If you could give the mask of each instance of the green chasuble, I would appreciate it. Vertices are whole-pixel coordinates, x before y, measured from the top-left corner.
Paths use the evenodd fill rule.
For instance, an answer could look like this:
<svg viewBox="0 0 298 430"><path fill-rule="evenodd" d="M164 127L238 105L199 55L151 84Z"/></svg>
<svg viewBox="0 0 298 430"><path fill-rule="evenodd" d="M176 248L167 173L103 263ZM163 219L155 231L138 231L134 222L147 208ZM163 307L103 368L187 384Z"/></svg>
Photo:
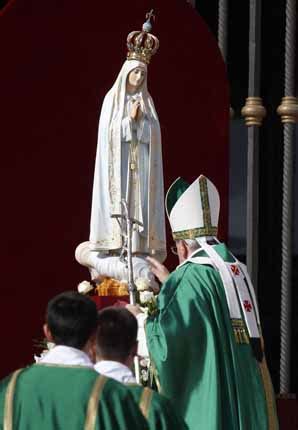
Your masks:
<svg viewBox="0 0 298 430"><path fill-rule="evenodd" d="M163 396L147 387L145 388L138 385L129 384L127 385L133 396L135 401L139 406L144 416L148 420L150 430L186 430L187 426L175 410L170 401Z"/></svg>
<svg viewBox="0 0 298 430"><path fill-rule="evenodd" d="M80 366L68 366L41 364L36 364L12 374L0 382L0 430L109 430L148 429L148 425L139 410L129 390L120 383L100 375L92 369Z"/></svg>
<svg viewBox="0 0 298 430"><path fill-rule="evenodd" d="M213 267L188 262L176 269L165 282L158 297L158 313L147 320L146 327L147 342L150 355L155 367L157 379L162 394L169 398L185 420L190 430L272 430L278 428L272 386L265 359L260 364L255 358L250 344L241 344L236 342L231 322L223 285L219 274ZM234 258L223 243L214 247L225 261L232 262ZM206 256L203 251L198 251L195 256Z"/></svg>

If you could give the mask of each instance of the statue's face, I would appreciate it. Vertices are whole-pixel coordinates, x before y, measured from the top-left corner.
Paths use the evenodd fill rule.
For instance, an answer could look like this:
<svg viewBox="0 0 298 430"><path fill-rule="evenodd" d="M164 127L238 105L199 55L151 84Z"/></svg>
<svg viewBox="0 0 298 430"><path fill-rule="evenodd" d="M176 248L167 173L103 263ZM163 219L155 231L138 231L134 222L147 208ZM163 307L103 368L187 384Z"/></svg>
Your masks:
<svg viewBox="0 0 298 430"><path fill-rule="evenodd" d="M146 73L145 69L141 67L137 67L130 72L128 76L128 83L133 87L137 88L141 86L144 81Z"/></svg>

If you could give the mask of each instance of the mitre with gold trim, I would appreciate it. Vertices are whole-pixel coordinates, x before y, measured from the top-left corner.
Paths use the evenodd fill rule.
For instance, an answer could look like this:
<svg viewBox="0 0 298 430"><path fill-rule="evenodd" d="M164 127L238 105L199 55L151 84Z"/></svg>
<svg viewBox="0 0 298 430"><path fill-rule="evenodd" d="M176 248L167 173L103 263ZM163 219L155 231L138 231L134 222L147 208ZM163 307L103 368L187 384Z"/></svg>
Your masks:
<svg viewBox="0 0 298 430"><path fill-rule="evenodd" d="M166 195L165 205L171 227L174 240L187 239L193 239L204 236L217 236L220 202L219 194L213 183L202 174L190 185L180 177L173 182Z"/></svg>

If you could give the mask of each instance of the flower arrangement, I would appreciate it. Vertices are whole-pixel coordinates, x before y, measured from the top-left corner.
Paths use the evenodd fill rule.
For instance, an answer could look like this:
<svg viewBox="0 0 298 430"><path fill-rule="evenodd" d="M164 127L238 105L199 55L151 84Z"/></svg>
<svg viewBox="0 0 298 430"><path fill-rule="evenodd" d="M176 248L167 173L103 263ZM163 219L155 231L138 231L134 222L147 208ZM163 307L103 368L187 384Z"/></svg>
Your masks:
<svg viewBox="0 0 298 430"><path fill-rule="evenodd" d="M157 307L156 296L152 290L150 284L150 282L145 278L137 278L135 282L137 289L138 295L137 293L138 302L141 307L142 311L150 315L154 314L157 310Z"/></svg>
<svg viewBox="0 0 298 430"><path fill-rule="evenodd" d="M113 278L107 277L102 278L104 279L99 280L97 279L90 282L85 280L78 284L78 292L82 294L88 295L109 296L124 296L128 295L128 288L127 281L122 280L122 281L117 280Z"/></svg>

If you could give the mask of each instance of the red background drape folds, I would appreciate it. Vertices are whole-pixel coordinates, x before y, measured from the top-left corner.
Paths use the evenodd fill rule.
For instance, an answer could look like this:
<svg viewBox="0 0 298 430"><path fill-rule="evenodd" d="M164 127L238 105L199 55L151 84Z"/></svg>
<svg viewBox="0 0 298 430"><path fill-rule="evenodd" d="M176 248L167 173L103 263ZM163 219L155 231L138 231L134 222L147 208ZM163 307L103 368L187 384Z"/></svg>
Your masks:
<svg viewBox="0 0 298 430"><path fill-rule="evenodd" d="M0 41L1 63L0 73L1 201L1 275L0 290L1 302L0 315L2 351L0 377L15 368L31 363L33 354L33 339L42 337L41 327L48 298L61 291L75 289L78 282L88 277L87 271L74 261L74 251L77 244L88 239L92 184L99 114L103 97L114 81L125 58L125 40L129 31L140 29L146 12L153 7L157 13L153 33L160 38L160 48L149 67L148 85L159 115L162 133L165 183L166 187L179 175L191 181L203 172L215 183L221 193L221 237L225 238L227 233L228 171L228 117L229 99L225 68L215 40L201 19L185 0L144 0L119 2L50 0L13 0L0 14Z"/></svg>

